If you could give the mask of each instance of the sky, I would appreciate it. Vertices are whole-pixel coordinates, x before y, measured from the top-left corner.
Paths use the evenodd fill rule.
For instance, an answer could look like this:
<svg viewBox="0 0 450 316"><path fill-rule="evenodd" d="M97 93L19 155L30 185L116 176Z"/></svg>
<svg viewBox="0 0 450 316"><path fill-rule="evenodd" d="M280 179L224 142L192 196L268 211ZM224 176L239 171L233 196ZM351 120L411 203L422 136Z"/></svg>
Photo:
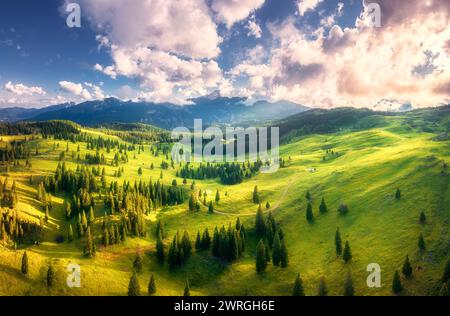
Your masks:
<svg viewBox="0 0 450 316"><path fill-rule="evenodd" d="M3 0L0 4L0 107L40 107L67 102L79 102L114 97L124 100L140 100L159 103L168 102L180 105L191 104L191 99L218 91L221 96L245 96L249 102L263 99L270 101L287 100L308 106L326 108L349 106L383 110L392 106L411 105L416 108L434 106L450 102L450 1L445 0L152 0ZM78 4L80 9L80 27L69 27L67 7L72 3Z"/></svg>

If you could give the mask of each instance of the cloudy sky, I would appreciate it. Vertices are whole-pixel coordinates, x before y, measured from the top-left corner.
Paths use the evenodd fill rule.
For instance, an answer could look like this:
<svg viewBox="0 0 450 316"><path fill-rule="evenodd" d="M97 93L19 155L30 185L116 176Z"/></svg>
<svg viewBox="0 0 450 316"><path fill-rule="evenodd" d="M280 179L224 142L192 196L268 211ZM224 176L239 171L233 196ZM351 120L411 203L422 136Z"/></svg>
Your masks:
<svg viewBox="0 0 450 316"><path fill-rule="evenodd" d="M343 106L366 107L381 109L391 104L411 104L415 107L435 106L450 101L450 1L446 0L240 0L45 0L38 1L3 0L0 4L0 107L16 106L37 107L71 101L79 102L112 96L125 99L188 104L190 98L205 95L218 90L222 96L244 96L251 100L289 100L306 105L325 108ZM81 28L70 28L66 25L67 3L79 3L81 10ZM372 2L381 7L381 26L375 28Z"/></svg>

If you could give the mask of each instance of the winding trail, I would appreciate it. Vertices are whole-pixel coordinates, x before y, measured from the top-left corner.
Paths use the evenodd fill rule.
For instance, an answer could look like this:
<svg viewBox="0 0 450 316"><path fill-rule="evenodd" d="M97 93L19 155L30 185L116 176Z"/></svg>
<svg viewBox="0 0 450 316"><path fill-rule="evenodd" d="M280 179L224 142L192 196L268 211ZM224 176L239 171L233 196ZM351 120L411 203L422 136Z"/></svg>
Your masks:
<svg viewBox="0 0 450 316"><path fill-rule="evenodd" d="M273 212L279 208L287 194L289 189L294 181L294 179L291 179L284 189L282 194L276 205L267 210L264 211L264 213L271 211ZM236 216L240 217L255 216L256 212L250 213L233 213L223 212L219 210L214 210L213 213L216 214L227 216Z"/></svg>

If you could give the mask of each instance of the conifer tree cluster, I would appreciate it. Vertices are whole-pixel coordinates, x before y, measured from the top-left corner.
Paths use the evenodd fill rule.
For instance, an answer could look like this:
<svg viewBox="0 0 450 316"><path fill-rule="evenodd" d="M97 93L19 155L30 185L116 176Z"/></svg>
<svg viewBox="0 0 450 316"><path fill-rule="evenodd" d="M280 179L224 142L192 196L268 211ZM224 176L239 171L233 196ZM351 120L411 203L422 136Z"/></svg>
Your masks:
<svg viewBox="0 0 450 316"><path fill-rule="evenodd" d="M186 262L192 253L192 243L189 235L186 230L181 237L178 231L174 236L168 252L168 263L170 268L175 268L181 266L186 263Z"/></svg>
<svg viewBox="0 0 450 316"><path fill-rule="evenodd" d="M219 229L216 227L214 230L212 241L212 253L214 256L231 262L240 258L242 254L245 249L245 245L246 235L244 226L238 222L233 228L230 223L227 229L223 226Z"/></svg>
<svg viewBox="0 0 450 316"><path fill-rule="evenodd" d="M7 209L3 211L0 210L0 243L7 243L11 242L18 243L28 243L26 244L37 242L41 240L44 226L42 219L39 224L18 218L16 210Z"/></svg>

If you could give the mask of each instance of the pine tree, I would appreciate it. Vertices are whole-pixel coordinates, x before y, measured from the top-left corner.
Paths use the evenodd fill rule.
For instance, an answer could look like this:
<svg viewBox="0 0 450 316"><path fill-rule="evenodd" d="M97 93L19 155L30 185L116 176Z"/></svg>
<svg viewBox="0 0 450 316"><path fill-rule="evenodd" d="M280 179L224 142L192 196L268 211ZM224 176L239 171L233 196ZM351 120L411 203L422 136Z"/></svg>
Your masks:
<svg viewBox="0 0 450 316"><path fill-rule="evenodd" d="M128 289L128 296L140 296L140 287L136 272L134 272L130 279Z"/></svg>
<svg viewBox="0 0 450 316"><path fill-rule="evenodd" d="M322 198L321 203L319 209L321 214L325 214L328 211L327 206L325 202L324 198Z"/></svg>
<svg viewBox="0 0 450 316"><path fill-rule="evenodd" d="M442 275L441 281L444 282L444 283L449 281L450 279L450 260L447 260L444 270L443 277Z"/></svg>
<svg viewBox="0 0 450 316"><path fill-rule="evenodd" d="M269 202L267 200L266 205L266 209L270 209L270 207L271 207Z"/></svg>
<svg viewBox="0 0 450 316"><path fill-rule="evenodd" d="M305 196L307 200L307 201L311 201L312 199L311 195L309 191L307 191Z"/></svg>
<svg viewBox="0 0 450 316"><path fill-rule="evenodd" d="M354 289L352 277L350 273L351 272L349 272L346 278L344 285L344 296L354 296Z"/></svg>
<svg viewBox="0 0 450 316"><path fill-rule="evenodd" d="M47 284L48 287L52 287L54 283L55 273L54 268L52 264L49 264L49 266L47 272L47 276L46 280Z"/></svg>
<svg viewBox="0 0 450 316"><path fill-rule="evenodd" d="M425 224L426 222L426 216L424 212L422 211L420 215L419 220L421 224Z"/></svg>
<svg viewBox="0 0 450 316"><path fill-rule="evenodd" d="M280 265L281 257L281 243L279 237L278 232L276 232L275 235L273 242L272 251L272 259L273 263L275 266L279 266Z"/></svg>
<svg viewBox="0 0 450 316"><path fill-rule="evenodd" d="M281 241L281 256L280 260L281 266L282 268L286 268L288 265L288 253L287 248L285 242L285 241L284 237ZM279 233L278 235L280 235Z"/></svg>
<svg viewBox="0 0 450 316"><path fill-rule="evenodd" d="M103 230L102 242L105 247L108 247L110 239L109 233L107 228L105 226L104 232Z"/></svg>
<svg viewBox="0 0 450 316"><path fill-rule="evenodd" d="M208 208L208 212L209 214L213 214L214 213L214 209L212 201L210 201L209 204Z"/></svg>
<svg viewBox="0 0 450 316"><path fill-rule="evenodd" d="M260 199L258 191L258 186L256 186L254 187L253 196L253 202L254 204L258 204L260 203Z"/></svg>
<svg viewBox="0 0 450 316"><path fill-rule="evenodd" d="M201 242L201 238L199 230L197 233L195 244L195 248L196 250L200 250L202 245Z"/></svg>
<svg viewBox="0 0 450 316"><path fill-rule="evenodd" d="M403 289L401 282L400 275L397 269L394 274L392 286L392 289L393 293L397 294L401 292Z"/></svg>
<svg viewBox="0 0 450 316"><path fill-rule="evenodd" d="M156 285L154 275L152 274L149 282L148 289L148 293L151 295L156 293Z"/></svg>
<svg viewBox="0 0 450 316"><path fill-rule="evenodd" d="M338 227L335 234L335 243L336 255L339 256L342 254L342 242L340 234L340 231Z"/></svg>
<svg viewBox="0 0 450 316"><path fill-rule="evenodd" d="M190 296L190 286L189 281L190 280L186 279L185 287L184 290L184 294L182 295L186 296Z"/></svg>
<svg viewBox="0 0 450 316"><path fill-rule="evenodd" d="M94 257L96 252L95 245L93 241L93 237L92 236L90 227L88 227L86 233L86 239L84 251L84 255L90 257Z"/></svg>
<svg viewBox="0 0 450 316"><path fill-rule="evenodd" d="M413 270L409 260L409 256L407 255L404 263L402 268L402 272L404 276L408 278L412 276L412 274Z"/></svg>
<svg viewBox="0 0 450 316"><path fill-rule="evenodd" d="M418 244L418 246L420 251L424 251L426 248L425 242L422 232L419 237Z"/></svg>
<svg viewBox="0 0 450 316"><path fill-rule="evenodd" d="M217 189L215 197L215 201L217 205L218 204L220 200L220 194L218 189Z"/></svg>
<svg viewBox="0 0 450 316"><path fill-rule="evenodd" d="M141 251L138 250L136 253L136 255L133 264L133 268L136 273L142 273L143 259Z"/></svg>
<svg viewBox="0 0 450 316"><path fill-rule="evenodd" d="M343 254L343 259L345 263L347 263L352 259L352 255L350 246L348 241L346 241Z"/></svg>
<svg viewBox="0 0 450 316"><path fill-rule="evenodd" d="M323 277L319 280L318 291L318 296L327 296L328 294L328 290L325 279Z"/></svg>
<svg viewBox="0 0 450 316"><path fill-rule="evenodd" d="M266 268L267 264L267 260L266 249L265 245L262 239L261 239L258 244L257 246L256 253L256 269L258 273L259 273L263 272Z"/></svg>
<svg viewBox="0 0 450 316"><path fill-rule="evenodd" d="M25 251L22 257L22 263L21 270L22 274L27 275L29 271L28 264L28 256L26 251Z"/></svg>
<svg viewBox="0 0 450 316"><path fill-rule="evenodd" d="M298 273L294 283L293 290L293 296L305 296L304 290L303 287L303 282L300 276Z"/></svg>
<svg viewBox="0 0 450 316"><path fill-rule="evenodd" d="M314 217L312 209L312 207L311 203L308 203L306 213L306 217L307 221L311 223L312 222L314 221Z"/></svg>
<svg viewBox="0 0 450 316"><path fill-rule="evenodd" d="M165 254L164 251L164 246L162 241L161 236L158 236L157 242L156 245L156 254L158 261L160 264L164 263Z"/></svg>
<svg viewBox="0 0 450 316"><path fill-rule="evenodd" d="M68 241L71 242L72 242L74 237L73 232L72 226L73 225L69 224L68 235Z"/></svg>
<svg viewBox="0 0 450 316"><path fill-rule="evenodd" d="M263 210L262 212L261 204L258 208L256 215L255 224L255 230L258 237L261 237L265 235L266 231L266 227L264 219Z"/></svg>
<svg viewBox="0 0 450 316"><path fill-rule="evenodd" d="M89 219L88 223L90 224L94 222L95 218L95 214L92 205L89 210Z"/></svg>
<svg viewBox="0 0 450 316"><path fill-rule="evenodd" d="M399 188L398 187L395 194L395 198L398 200L402 199L401 198L401 192Z"/></svg>

